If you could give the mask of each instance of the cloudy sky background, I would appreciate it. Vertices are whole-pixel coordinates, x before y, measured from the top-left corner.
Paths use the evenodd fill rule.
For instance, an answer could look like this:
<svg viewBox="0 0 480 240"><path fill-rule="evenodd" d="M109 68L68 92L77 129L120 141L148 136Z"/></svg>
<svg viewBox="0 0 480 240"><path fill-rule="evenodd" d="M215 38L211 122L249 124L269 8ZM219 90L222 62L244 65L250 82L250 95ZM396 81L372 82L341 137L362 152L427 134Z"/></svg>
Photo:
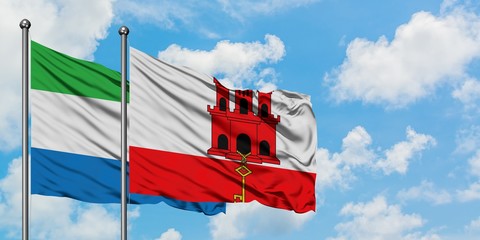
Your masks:
<svg viewBox="0 0 480 240"><path fill-rule="evenodd" d="M158 239L163 240L196 239L232 240L241 239L477 239L480 234L480 97L480 4L475 1L447 0L401 1L307 0L217 1L123 0L1 0L0 5L0 27L2 31L0 49L0 209L0 239L18 239L21 235L21 153L20 149L21 83L21 31L17 24L26 17L33 23L30 30L32 39L57 50L82 59L92 60L119 71L120 26L126 25L130 28L129 45L172 63L191 67L205 73L216 76L229 86L264 90L285 89L310 95L317 121L318 137L317 164L317 212L298 215L291 212L265 207L255 203L227 205L227 214L211 217L170 208L164 204L139 206L129 206L129 239ZM33 195L31 199L31 233L33 239L118 239L120 232L120 206L113 204L87 204L68 199Z"/></svg>

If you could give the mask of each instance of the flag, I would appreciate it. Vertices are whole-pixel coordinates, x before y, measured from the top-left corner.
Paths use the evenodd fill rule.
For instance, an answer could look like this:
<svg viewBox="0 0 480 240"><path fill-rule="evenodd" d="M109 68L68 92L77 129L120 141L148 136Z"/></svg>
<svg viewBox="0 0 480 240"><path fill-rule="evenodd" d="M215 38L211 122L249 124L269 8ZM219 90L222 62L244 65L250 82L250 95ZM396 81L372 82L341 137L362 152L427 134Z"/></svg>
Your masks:
<svg viewBox="0 0 480 240"><path fill-rule="evenodd" d="M275 91L267 93L250 90L229 90L213 77L196 72L188 68L170 65L130 47L131 102L129 107L130 119L129 149L131 173L130 192L164 196L186 201L231 202L246 202L257 201L265 205L277 208L292 210L299 213L315 210L315 181L316 175L315 156L317 140L316 135L316 124L309 97L301 94L285 91Z"/></svg>
<svg viewBox="0 0 480 240"><path fill-rule="evenodd" d="M120 203L121 190L120 133L121 74L96 63L76 59L31 41L31 88L30 97L32 106L31 115L31 194L67 197L87 202L98 203ZM183 209L203 212L210 215L225 211L225 203L189 203L160 197L131 194L128 198L127 202L136 204L164 202L172 206Z"/></svg>

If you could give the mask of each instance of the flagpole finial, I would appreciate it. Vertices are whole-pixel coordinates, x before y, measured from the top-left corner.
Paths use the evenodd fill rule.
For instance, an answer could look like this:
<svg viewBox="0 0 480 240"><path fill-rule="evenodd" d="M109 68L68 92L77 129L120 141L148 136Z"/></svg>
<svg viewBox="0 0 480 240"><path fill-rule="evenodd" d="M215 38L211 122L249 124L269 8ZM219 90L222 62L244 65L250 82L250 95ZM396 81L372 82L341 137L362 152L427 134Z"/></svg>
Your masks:
<svg viewBox="0 0 480 240"><path fill-rule="evenodd" d="M29 20L28 19L25 19L21 20L21 21L19 25L21 29L27 28L28 30L31 26L31 24ZM128 32L128 29L127 30Z"/></svg>
<svg viewBox="0 0 480 240"><path fill-rule="evenodd" d="M120 27L119 31L118 31L120 35L128 35L129 33L129 29L127 28L129 27L124 26Z"/></svg>

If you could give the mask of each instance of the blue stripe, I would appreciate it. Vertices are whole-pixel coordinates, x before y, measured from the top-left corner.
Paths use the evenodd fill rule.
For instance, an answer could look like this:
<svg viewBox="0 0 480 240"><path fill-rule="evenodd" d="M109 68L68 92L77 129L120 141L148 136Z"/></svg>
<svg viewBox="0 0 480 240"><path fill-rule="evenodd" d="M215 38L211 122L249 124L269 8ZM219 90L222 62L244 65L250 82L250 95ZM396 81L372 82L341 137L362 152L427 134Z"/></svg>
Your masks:
<svg viewBox="0 0 480 240"><path fill-rule="evenodd" d="M120 203L121 173L121 161L103 158L36 148L31 148L31 193L50 196L56 196L67 197L87 202L96 203ZM192 211L202 212L208 215L213 215L221 212L225 212L226 203L212 203L206 202L200 203L180 201L164 197L138 194L129 194L128 204L155 204L160 202L164 202L169 205L176 208Z"/></svg>

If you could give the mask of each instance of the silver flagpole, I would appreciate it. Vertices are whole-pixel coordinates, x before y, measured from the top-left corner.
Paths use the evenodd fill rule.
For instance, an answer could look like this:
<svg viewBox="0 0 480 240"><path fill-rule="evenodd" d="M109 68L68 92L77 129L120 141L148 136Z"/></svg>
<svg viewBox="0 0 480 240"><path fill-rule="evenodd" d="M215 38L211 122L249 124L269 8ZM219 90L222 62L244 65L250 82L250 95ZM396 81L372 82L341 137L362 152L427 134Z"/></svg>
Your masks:
<svg viewBox="0 0 480 240"><path fill-rule="evenodd" d="M127 35L129 34L129 30L126 26L122 26L119 30L119 33L121 37L121 73L122 77L121 86L121 173L121 238L123 240L127 240L127 185L126 181L127 173L127 119L127 81L126 77L127 73Z"/></svg>
<svg viewBox="0 0 480 240"><path fill-rule="evenodd" d="M22 30L22 240L28 240L29 236L29 167L29 125L28 121L29 105L29 29L31 25L30 21L27 19L22 19L19 25Z"/></svg>

